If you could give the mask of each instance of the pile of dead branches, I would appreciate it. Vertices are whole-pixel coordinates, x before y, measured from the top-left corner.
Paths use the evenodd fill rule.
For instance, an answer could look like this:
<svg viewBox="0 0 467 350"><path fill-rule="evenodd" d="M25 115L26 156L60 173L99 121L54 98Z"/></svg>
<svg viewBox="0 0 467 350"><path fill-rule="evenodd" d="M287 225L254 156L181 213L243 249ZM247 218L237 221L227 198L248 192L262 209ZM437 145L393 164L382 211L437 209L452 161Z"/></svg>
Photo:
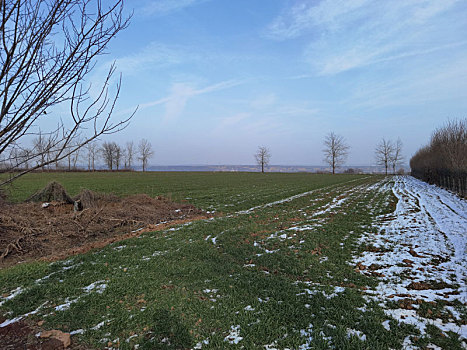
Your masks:
<svg viewBox="0 0 467 350"><path fill-rule="evenodd" d="M176 203L162 197L152 198L144 194L134 195L122 198L113 195L96 193L89 190L82 190L78 196L71 198L59 184L53 183L30 198L28 202L17 204L4 203L0 212L0 264L17 261L49 256L65 250L82 246L94 242L138 230L164 222L170 222L176 220L183 220L203 216L204 212L187 203ZM76 210L76 202L80 202L80 210Z"/></svg>

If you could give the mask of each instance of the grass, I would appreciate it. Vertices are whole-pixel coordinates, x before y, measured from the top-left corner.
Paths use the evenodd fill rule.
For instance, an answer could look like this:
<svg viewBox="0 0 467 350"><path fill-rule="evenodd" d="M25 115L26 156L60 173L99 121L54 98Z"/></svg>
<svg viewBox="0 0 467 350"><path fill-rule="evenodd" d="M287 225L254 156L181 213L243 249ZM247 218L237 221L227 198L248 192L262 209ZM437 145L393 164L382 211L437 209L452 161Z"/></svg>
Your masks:
<svg viewBox="0 0 467 350"><path fill-rule="evenodd" d="M273 201L306 191L355 179L361 178L363 175L345 175L331 176L323 174L296 173L292 174L270 173L264 174L256 173L184 172L87 172L55 173L39 172L25 175L16 181L7 189L9 198L13 203L25 200L34 193L44 187L51 181L56 181L62 184L71 196L77 195L81 189L85 188L95 191L115 194L121 196L141 193L145 193L151 196L165 196L177 201L187 201L203 209L230 212L250 208L256 205ZM0 174L3 178L7 174Z"/></svg>
<svg viewBox="0 0 467 350"><path fill-rule="evenodd" d="M394 196L388 191L375 191L372 187L381 177L318 176L305 174L171 174L187 186L171 192L175 198L191 197L190 202L220 211L227 203L230 214L207 221L199 221L110 245L103 249L51 264L37 263L16 266L0 272L0 292L8 294L20 286L22 293L0 306L10 319L37 310L29 318L36 321L45 320L44 328L78 332L73 337L89 347L131 349L138 345L139 349L232 348L259 349L271 348L284 349L401 349L407 336L416 337L421 347L431 342L449 349L461 349L461 342L451 333L447 339L434 328L422 338L414 326L398 323L387 316L379 304L364 297L365 289L375 287L378 281L355 271L350 259L361 249L358 239L364 231L368 231L378 216L392 211ZM140 180L147 184L156 183L153 194L163 194L174 180L167 174L144 174L136 181L126 174L117 174L112 189L125 188L119 194L141 191ZM60 181L75 192L82 186L102 191L111 174L94 174L80 184L73 174L64 174ZM32 188L49 181L34 174L16 186L24 190L19 199ZM312 190L312 192L289 201L245 211L245 209ZM103 176L95 184L90 178ZM382 324L389 321L390 331Z"/></svg>

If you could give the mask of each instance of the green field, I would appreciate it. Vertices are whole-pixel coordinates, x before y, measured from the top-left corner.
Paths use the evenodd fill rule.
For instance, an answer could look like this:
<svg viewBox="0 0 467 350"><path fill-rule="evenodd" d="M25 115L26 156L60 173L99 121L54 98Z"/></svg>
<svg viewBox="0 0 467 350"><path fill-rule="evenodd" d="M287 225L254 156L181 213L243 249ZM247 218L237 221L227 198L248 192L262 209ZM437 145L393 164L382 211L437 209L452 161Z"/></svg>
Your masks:
<svg viewBox="0 0 467 350"><path fill-rule="evenodd" d="M71 196L78 194L81 189L85 188L95 191L115 194L119 196L141 193L145 193L151 196L162 196L169 197L176 201L187 201L203 209L230 212L247 208L281 199L295 194L321 187L359 178L362 175L341 175L332 177L328 175L299 173L291 174L272 173L268 174L253 173L185 172L97 172L55 173L39 172L25 175L11 185L7 190L10 200L14 202L25 200L34 193L44 187L51 181L56 181L62 184Z"/></svg>
<svg viewBox="0 0 467 350"><path fill-rule="evenodd" d="M343 176L300 174L201 173L78 173L74 174L30 174L15 183L10 196L18 202L53 179L62 183L71 194L76 194L82 187L123 195L143 192L153 195L171 196L175 200L186 200L206 210L213 210L226 214L209 220L198 221L110 245L105 248L58 262L22 264L0 272L0 294L14 296L10 299L3 297L0 308L8 319L25 316L34 321L44 320L44 329L60 329L73 334L72 339L91 348L148 349L221 349L226 348L265 349L401 349L408 335L422 348L431 342L447 349L462 349L457 336L421 335L416 327L398 322L386 315L379 303L365 297L365 292L377 286L377 279L357 273L351 259L367 247L357 241L364 232L372 232L377 216L394 211L396 199L386 185L391 179L374 176Z"/></svg>

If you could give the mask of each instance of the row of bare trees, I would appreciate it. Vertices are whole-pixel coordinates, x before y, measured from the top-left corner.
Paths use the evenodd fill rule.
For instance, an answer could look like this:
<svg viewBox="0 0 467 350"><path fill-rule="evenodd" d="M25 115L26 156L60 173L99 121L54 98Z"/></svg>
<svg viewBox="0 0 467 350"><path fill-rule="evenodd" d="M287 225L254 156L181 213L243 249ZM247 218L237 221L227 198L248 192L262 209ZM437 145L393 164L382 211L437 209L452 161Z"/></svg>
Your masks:
<svg viewBox="0 0 467 350"><path fill-rule="evenodd" d="M148 140L142 139L136 147L133 141L126 143L124 147L122 147L115 142L104 142L101 147L96 151L101 153L103 159L106 165L109 170L118 170L122 168L122 164L124 169L132 169L135 158L141 161L143 171L145 171L147 167L148 161L152 156L154 152L153 152L151 144ZM95 154L88 149L88 169L90 170L94 170L94 164L92 168L89 167L91 160Z"/></svg>
<svg viewBox="0 0 467 350"><path fill-rule="evenodd" d="M332 132L326 135L323 144L324 162L330 166L333 175L335 173L336 169L344 164L348 156L349 150L350 148L343 137ZM388 170L392 168L393 175L396 173L396 168L402 165L404 158L402 154L402 141L399 139L395 142L390 141L383 138L381 142L377 146L375 150L375 155L377 164L385 167L385 174L388 175ZM260 146L254 156L257 164L261 167L261 172L264 173L264 169L269 165L271 154L270 150L264 146Z"/></svg>
<svg viewBox="0 0 467 350"><path fill-rule="evenodd" d="M56 153L61 151L61 146L56 147L54 142L48 137L40 134L33 140L31 148L13 147L10 152L7 158L0 160L0 169L4 170L25 171L31 168L46 170L64 170L62 169L74 170L78 169L78 165L83 166L87 161L87 169L94 171L100 159L109 170L132 169L138 160L145 172L148 162L154 153L151 144L148 140L142 139L136 146L133 141L127 142L124 146L120 145L115 142L106 141L99 145L96 141L89 142L83 147L79 147L71 153L70 151L64 161L56 160ZM48 160L55 159L53 163ZM74 141L79 144L80 140Z"/></svg>
<svg viewBox="0 0 467 350"><path fill-rule="evenodd" d="M418 150L416 154L411 158L410 163L412 175L427 182L438 185L458 193L463 197L467 197L467 119L450 121L443 126L434 131L431 137L430 143L426 146Z"/></svg>
<svg viewBox="0 0 467 350"><path fill-rule="evenodd" d="M388 170L391 169L393 174L396 174L396 168L401 165L404 159L402 152L402 142L399 137L395 142L383 138L377 146L376 145L375 154L377 165L384 166L386 175L388 174Z"/></svg>

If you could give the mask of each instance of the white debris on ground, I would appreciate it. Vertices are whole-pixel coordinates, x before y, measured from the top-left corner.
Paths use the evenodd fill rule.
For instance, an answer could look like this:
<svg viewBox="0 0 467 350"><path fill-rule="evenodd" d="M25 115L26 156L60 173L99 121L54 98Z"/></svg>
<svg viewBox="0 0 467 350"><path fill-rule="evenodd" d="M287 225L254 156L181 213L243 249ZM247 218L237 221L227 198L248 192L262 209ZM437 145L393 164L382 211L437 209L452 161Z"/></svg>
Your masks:
<svg viewBox="0 0 467 350"><path fill-rule="evenodd" d="M454 307L446 306L441 301L451 302L456 301L466 306L467 299L467 202L447 191L407 176L394 177L392 190L398 201L394 213L380 217L377 234L369 233L362 236L360 243L372 247L352 261L360 272L382 278L376 290L368 290L369 297L382 303L386 313L400 322L413 324L424 334L427 325L433 325L445 332L452 331L467 339L467 325L463 324L460 313ZM421 303L431 303L438 308L442 306L443 320L431 310L425 316L418 312ZM401 308L394 308L389 301L395 302ZM410 347L410 339L406 340Z"/></svg>

